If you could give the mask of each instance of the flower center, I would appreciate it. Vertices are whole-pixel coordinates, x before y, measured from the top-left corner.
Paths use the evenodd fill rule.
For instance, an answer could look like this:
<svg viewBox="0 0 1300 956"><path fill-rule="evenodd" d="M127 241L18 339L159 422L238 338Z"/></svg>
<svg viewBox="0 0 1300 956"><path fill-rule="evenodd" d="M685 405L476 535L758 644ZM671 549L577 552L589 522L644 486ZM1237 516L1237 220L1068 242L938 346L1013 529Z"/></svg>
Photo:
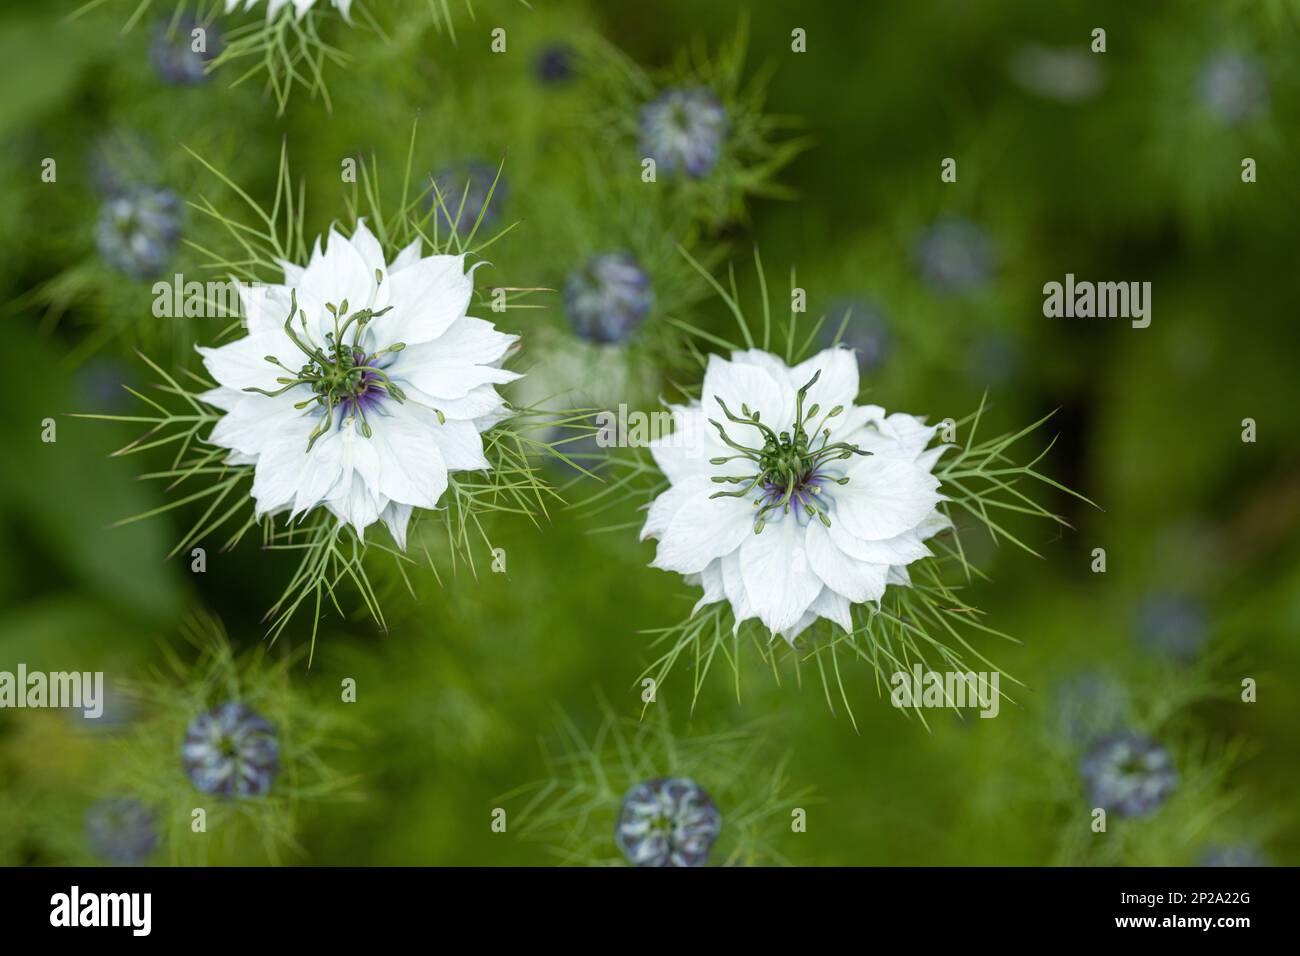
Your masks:
<svg viewBox="0 0 1300 956"><path fill-rule="evenodd" d="M710 463L718 466L741 458L752 463L753 474L713 476L714 483L742 485L737 490L715 492L709 498L728 497L744 498L758 490L753 504L757 509L755 534L763 532L768 514L802 510L809 517L816 516L825 526L830 527L829 506L824 491L831 483L845 485L850 478L833 476L824 468L831 462L871 453L845 442L830 443L831 430L826 423L843 413L843 405L834 407L809 431L808 427L821 410L817 403L805 410L804 405L807 393L820 377L819 371L797 392L796 418L789 430L778 433L761 421L759 413L742 404L740 416L734 414L718 395L713 396L729 421L756 428L763 439L763 446L756 448L740 444L729 436L721 423L710 419L724 443L737 451L736 455L713 458Z"/></svg>
<svg viewBox="0 0 1300 956"><path fill-rule="evenodd" d="M383 369L389 361L383 357L400 352L406 345L400 342L370 353L359 344L366 325L372 320L387 313L392 306L378 311L362 309L349 313L347 300L338 305L327 303L326 308L334 319L334 330L326 333L324 348L313 344L308 333L306 313L297 308L296 290L291 290L291 307L284 326L285 333L308 360L295 372L272 355L264 359L288 374L275 379L282 386L274 392L252 386L243 390L275 397L301 385L308 385L314 396L294 405L298 410L315 404L324 410L324 415L309 437L307 451L312 448L316 440L333 427L335 409L339 408L340 422L352 415L359 419L361 433L368 438L373 434L366 416L386 395L401 403L407 396ZM292 326L295 316L299 319L300 332ZM376 281L381 281L381 274L376 270Z"/></svg>

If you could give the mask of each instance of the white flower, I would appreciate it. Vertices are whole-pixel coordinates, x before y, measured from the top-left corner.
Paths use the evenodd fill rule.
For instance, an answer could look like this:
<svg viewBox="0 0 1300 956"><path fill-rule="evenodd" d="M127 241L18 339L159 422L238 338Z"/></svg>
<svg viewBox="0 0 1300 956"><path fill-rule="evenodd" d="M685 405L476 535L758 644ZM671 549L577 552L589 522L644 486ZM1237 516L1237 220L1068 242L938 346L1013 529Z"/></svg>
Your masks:
<svg viewBox="0 0 1300 956"><path fill-rule="evenodd" d="M435 508L448 485L448 472L489 469L480 433L508 416L495 387L520 377L500 367L515 337L496 331L492 323L466 315L473 289L472 270L465 272L463 255L422 255L418 239L387 263L379 243L362 221L349 240L331 229L325 250L318 241L306 267L284 263L284 284L240 288L248 335L223 347L197 350L219 386L201 397L225 412L208 440L232 451L228 461L256 466L252 491L258 516L288 512L292 518L322 505L359 532L382 519L402 549L412 508Z"/></svg>
<svg viewBox="0 0 1300 956"><path fill-rule="evenodd" d="M268 19L272 18L282 9L292 3L296 17L300 19L310 8L314 6L317 0L268 0ZM330 0L334 7L338 9L346 19L350 19L350 6L354 0ZM241 0L225 0L225 12L229 14L241 5ZM242 0L244 10L248 10L256 6L259 0Z"/></svg>
<svg viewBox="0 0 1300 956"><path fill-rule="evenodd" d="M932 554L923 542L951 524L936 507L943 499L931 470L948 446L928 447L937 428L905 413L888 415L878 406L854 406L859 387L858 366L850 349L831 348L792 368L775 356L759 350L735 352L729 360L710 355L699 402L673 408L675 433L651 442L651 451L671 485L651 503L641 537L659 540L653 566L683 574L705 590L699 606L728 600L737 625L756 616L767 628L791 641L820 616L851 630L850 605L880 601L888 584L910 586L907 564Z"/></svg>

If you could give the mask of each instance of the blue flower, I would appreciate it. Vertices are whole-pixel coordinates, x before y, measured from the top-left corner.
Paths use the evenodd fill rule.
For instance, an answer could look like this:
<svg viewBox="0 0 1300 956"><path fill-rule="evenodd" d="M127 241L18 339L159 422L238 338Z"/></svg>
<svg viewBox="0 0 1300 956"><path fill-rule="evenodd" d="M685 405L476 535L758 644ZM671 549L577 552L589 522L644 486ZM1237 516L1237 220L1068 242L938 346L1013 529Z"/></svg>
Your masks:
<svg viewBox="0 0 1300 956"><path fill-rule="evenodd" d="M136 280L153 278L160 274L173 253L180 235L182 211L182 200L170 190L151 186L134 186L110 197L104 203L96 226L95 237L98 250L109 266Z"/></svg>
<svg viewBox="0 0 1300 956"><path fill-rule="evenodd" d="M86 812L85 827L87 840L93 853L105 861L122 865L129 865L143 862L154 852L158 841L157 819L154 813L138 800L130 797L110 797L97 802Z"/></svg>
<svg viewBox="0 0 1300 956"><path fill-rule="evenodd" d="M1174 594L1155 594L1144 599L1138 606L1135 625L1139 643L1147 649L1181 664L1189 663L1199 655L1207 644L1209 636L1208 617L1203 603L1194 597Z"/></svg>
<svg viewBox="0 0 1300 956"><path fill-rule="evenodd" d="M1080 765L1080 773L1086 785L1090 806L1103 808L1124 817L1139 817L1152 813L1166 801L1176 786L1178 775L1168 750L1144 735L1127 731L1108 736L1096 743L1084 757Z"/></svg>
<svg viewBox="0 0 1300 956"><path fill-rule="evenodd" d="M685 778L661 778L638 784L625 796L616 830L616 843L627 859L636 866L696 867L706 865L711 848L721 829L722 818L710 796L692 780Z"/></svg>
<svg viewBox="0 0 1300 956"><path fill-rule="evenodd" d="M712 172L719 160L729 124L726 110L712 91L702 87L690 88L676 87L667 90L656 99L642 108L640 119L641 146L643 155L654 159L657 171L671 174L681 171L694 178L702 178Z"/></svg>
<svg viewBox="0 0 1300 956"><path fill-rule="evenodd" d="M432 188L427 196L429 204L438 209L437 215L439 227L450 228L454 225L456 233L465 238L473 231L481 213L480 232L493 228L499 220L501 208L507 197L507 184L503 173L498 179L498 167L480 160L468 160L447 166L432 175L431 182L436 185L437 193Z"/></svg>
<svg viewBox="0 0 1300 956"><path fill-rule="evenodd" d="M891 337L882 307L867 295L835 299L828 308L818 336L821 347L829 347L838 334L840 345L851 349L855 354L860 371L864 373L875 370L882 364L890 349Z"/></svg>
<svg viewBox="0 0 1300 956"><path fill-rule="evenodd" d="M209 77L206 66L220 54L223 45L221 35L214 26L198 23L192 16L184 15L173 24L170 18L155 23L151 48L151 59L159 75L167 82L174 85L191 86L205 82ZM195 29L202 29L202 50L196 50Z"/></svg>
<svg viewBox="0 0 1300 956"><path fill-rule="evenodd" d="M202 792L240 797L262 796L268 793L279 769L279 748L274 727L258 713L238 702L228 702L200 715L189 724L182 750L183 766L195 787Z"/></svg>
<svg viewBox="0 0 1300 956"><path fill-rule="evenodd" d="M916 265L923 281L936 292L955 295L976 291L988 282L993 271L995 258L992 242L985 229L972 221L959 218L943 218L932 224L920 237L914 251Z"/></svg>
<svg viewBox="0 0 1300 956"><path fill-rule="evenodd" d="M574 76L576 53L572 46L563 42L556 42L543 47L538 53L534 62L535 73L538 81L547 86L556 86L567 82Z"/></svg>
<svg viewBox="0 0 1300 956"><path fill-rule="evenodd" d="M576 334L585 339L602 343L614 343L626 341L633 335L653 305L654 295L650 276L633 256L624 252L611 252L593 256L585 264L568 275L564 289L564 306L567 317Z"/></svg>
<svg viewBox="0 0 1300 956"><path fill-rule="evenodd" d="M1201 100L1209 111L1218 121L1227 126L1234 126L1253 118L1265 110L1269 102L1269 80L1262 66L1254 58L1231 52L1219 52L1210 58L1202 67L1197 80Z"/></svg>
<svg viewBox="0 0 1300 956"><path fill-rule="evenodd" d="M1228 844L1208 847L1203 852L1199 860L1199 865L1207 867L1266 867L1271 865L1267 856L1255 846L1248 844Z"/></svg>

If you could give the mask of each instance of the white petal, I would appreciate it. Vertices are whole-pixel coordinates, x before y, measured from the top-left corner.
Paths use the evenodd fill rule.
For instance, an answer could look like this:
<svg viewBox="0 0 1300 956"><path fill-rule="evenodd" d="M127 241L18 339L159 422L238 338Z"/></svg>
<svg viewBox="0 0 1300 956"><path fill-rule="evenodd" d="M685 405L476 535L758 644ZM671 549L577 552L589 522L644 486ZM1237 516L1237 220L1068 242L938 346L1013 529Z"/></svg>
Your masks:
<svg viewBox="0 0 1300 956"><path fill-rule="evenodd" d="M649 448L656 463L668 479L674 483L691 478L725 473L709 464L709 458L716 457L717 445L703 441L707 430L713 430L707 423L702 409L697 406L670 406L673 420L673 429L671 433L652 440L649 444Z"/></svg>
<svg viewBox="0 0 1300 956"><path fill-rule="evenodd" d="M655 498L646 509L646 520L640 533L639 540L644 541L648 538L661 538L667 530L672 520L688 498L695 493L694 486L685 483L671 486Z"/></svg>
<svg viewBox="0 0 1300 956"><path fill-rule="evenodd" d="M806 552L804 532L793 515L788 515L768 524L760 534L747 533L740 550L741 573L749 600L761 621L774 633L784 631L797 623L822 589L823 582L812 569Z"/></svg>
<svg viewBox="0 0 1300 956"><path fill-rule="evenodd" d="M692 616L704 606L722 601L726 598L723 583L723 574L721 566L721 560L715 560L705 567L699 575L699 582L705 591L693 609Z"/></svg>
<svg viewBox="0 0 1300 956"><path fill-rule="evenodd" d="M319 416L310 409L296 409L292 406L303 397L296 389L285 395L273 398L256 394L242 393L238 402L215 425L208 439L213 444L252 456L257 456L269 445L280 440L287 432L301 437L309 434ZM302 446L305 451L306 438ZM309 395L304 387L303 393Z"/></svg>
<svg viewBox="0 0 1300 956"><path fill-rule="evenodd" d="M302 275L306 268L284 260L277 259L276 262L283 269L284 278L283 285L291 287L296 286L300 284ZM317 239L317 245L319 245L319 239Z"/></svg>
<svg viewBox="0 0 1300 956"><path fill-rule="evenodd" d="M464 256L436 255L423 258L401 270L390 274L386 283L391 311L371 322L370 330L376 342L386 345L402 342L409 346L432 340L443 334L456 320L465 316L473 291L473 276L464 271Z"/></svg>
<svg viewBox="0 0 1300 956"><path fill-rule="evenodd" d="M915 464L924 470L932 472L939 459L948 451L956 446L949 444L942 444L926 450L920 453L915 460Z"/></svg>
<svg viewBox="0 0 1300 956"><path fill-rule="evenodd" d="M400 374L409 369L433 368L457 368L476 365L492 366L501 360L518 337L497 331L491 323L474 317L462 316L453 322L449 328L437 338L407 348L399 353L393 367Z"/></svg>
<svg viewBox="0 0 1300 956"><path fill-rule="evenodd" d="M433 420L428 423L433 437L437 444L449 471L467 471L486 470L491 467L484 454L482 438L476 428L470 422L449 420L444 424L439 424L434 416Z"/></svg>
<svg viewBox="0 0 1300 956"><path fill-rule="evenodd" d="M943 531L953 527L952 521L940 511L936 510L920 523L916 530L917 536L923 541Z"/></svg>
<svg viewBox="0 0 1300 956"><path fill-rule="evenodd" d="M282 387L275 378L287 375L284 371L266 360L266 355L274 356L287 368L297 370L305 360L304 354L280 331L251 335L216 348L198 347L197 351L203 358L203 363L218 384L240 391L249 387L258 387L271 392Z"/></svg>
<svg viewBox="0 0 1300 956"><path fill-rule="evenodd" d="M424 508L435 508L447 486L447 468L432 432L398 406L386 416L372 416L370 422L373 433L371 440L377 443L380 463L379 491L393 501Z"/></svg>
<svg viewBox="0 0 1300 956"><path fill-rule="evenodd" d="M864 603L868 601L878 601L884 594L889 565L864 562L846 555L836 546L820 521L809 521L806 533L806 544L809 564L816 575L825 585L854 603Z"/></svg>
<svg viewBox="0 0 1300 956"><path fill-rule="evenodd" d="M824 588L812 605L811 610L819 616L832 621L849 633L853 632L853 625L851 613L851 605L848 599L828 588Z"/></svg>
<svg viewBox="0 0 1300 956"><path fill-rule="evenodd" d="M869 456L856 462L848 469L851 481L834 491L835 510L833 519L843 522L847 531L859 539L877 540L892 538L917 527L930 513L942 498L937 492L938 482L933 476L900 459Z"/></svg>
<svg viewBox="0 0 1300 956"><path fill-rule="evenodd" d="M417 238L401 250L389 265L387 271L391 274L413 265L421 259L422 243L421 238Z"/></svg>
<svg viewBox="0 0 1300 956"><path fill-rule="evenodd" d="M238 283L237 288L246 327L250 335L268 332L282 332L286 320L289 316L292 304L291 291L288 286L272 284L252 284Z"/></svg>
<svg viewBox="0 0 1300 956"><path fill-rule="evenodd" d="M322 305L331 304L339 308L346 299L349 312L373 305L378 287L372 268L368 267L360 251L331 226L323 254L309 263L302 275L300 289L308 290Z"/></svg>
<svg viewBox="0 0 1300 956"><path fill-rule="evenodd" d="M354 472L347 476L346 489L339 493L336 489L336 493L326 504L327 508L341 520L353 526L361 540L364 541L364 532L367 527L379 519L380 509L373 495L360 475Z"/></svg>
<svg viewBox="0 0 1300 956"><path fill-rule="evenodd" d="M844 406L846 410L855 402L859 389L859 373L858 364L852 351L841 346L826 349L795 367L789 372L789 382L796 391L812 379L815 374L820 373L817 381L810 390L805 401L805 410L813 404L820 405L822 414L837 406Z"/></svg>
<svg viewBox="0 0 1300 956"><path fill-rule="evenodd" d="M921 532L924 522L915 529L892 538L877 540L867 540L856 538L832 515L832 523L828 531L829 538L842 553L862 561L885 564L906 564L930 556L931 552L924 544Z"/></svg>
<svg viewBox="0 0 1300 956"><path fill-rule="evenodd" d="M382 248L378 240L366 225L364 218L359 218L350 242L362 258L366 266L373 273L377 269L383 272L388 271Z"/></svg>
<svg viewBox="0 0 1300 956"><path fill-rule="evenodd" d="M720 563L723 576L724 593L732 608L734 620L733 633L738 631L740 624L757 616L746 591L741 570L739 550L721 558Z"/></svg>
<svg viewBox="0 0 1300 956"><path fill-rule="evenodd" d="M441 409L441 400L463 399L475 389L484 385L506 384L522 377L519 373L487 365L441 366L426 364L404 363L400 369L390 373L396 382L408 382L421 392L433 399L431 404Z"/></svg>
<svg viewBox="0 0 1300 956"><path fill-rule="evenodd" d="M441 411L446 419L473 421L480 432L487 430L478 426L478 420L505 410L503 417L509 417L510 411L506 409L504 400L491 384L486 384L470 389L463 397L454 399L438 398L426 394L407 382L404 386L410 402Z"/></svg>
<svg viewBox="0 0 1300 956"><path fill-rule="evenodd" d="M408 524L413 508L409 505L396 502L390 502L380 515L393 537L395 542L400 550L405 551Z"/></svg>
<svg viewBox="0 0 1300 956"><path fill-rule="evenodd" d="M699 572L710 562L735 550L747 535L752 535L753 509L748 503L736 498L709 498L720 486L704 480L697 480L676 485L673 490L681 489L680 506L662 535L652 566L685 574Z"/></svg>
<svg viewBox="0 0 1300 956"><path fill-rule="evenodd" d="M292 515L303 514L322 504L336 492L341 480L345 477L343 468L345 431L351 432L351 425L343 425L331 429L319 438L304 456L307 460L307 465L300 473L292 508Z"/></svg>
<svg viewBox="0 0 1300 956"><path fill-rule="evenodd" d="M309 435L312 428L308 419L304 419L305 429L301 435L283 434L274 442L265 447L257 460L251 493L257 503L257 515L277 512L292 504L305 474L313 462L306 450Z"/></svg>
<svg viewBox="0 0 1300 956"><path fill-rule="evenodd" d="M738 364L751 365L758 367L769 373L775 381L789 380L790 368L778 357L772 353L758 349L750 349L742 351L734 351L731 356L731 361Z"/></svg>
<svg viewBox="0 0 1300 956"><path fill-rule="evenodd" d="M197 397L203 402L226 412L232 411L235 407L245 399L249 397L249 393L222 386L198 393Z"/></svg>
<svg viewBox="0 0 1300 956"><path fill-rule="evenodd" d="M872 452L877 457L893 457L915 462L925 450L939 426L927 426L920 418L902 413L895 413L872 423L871 427L854 436L856 443L864 449Z"/></svg>
<svg viewBox="0 0 1300 956"><path fill-rule="evenodd" d="M740 406L747 405L751 412L758 412L760 422L778 432L793 424L794 392L786 382L777 380L758 366L730 362L715 355L710 355L702 388L702 405L705 418L715 420L725 428L730 438L740 444L757 448L763 445L762 432L755 426L737 424L728 420L716 399L720 398L735 416L745 417Z"/></svg>

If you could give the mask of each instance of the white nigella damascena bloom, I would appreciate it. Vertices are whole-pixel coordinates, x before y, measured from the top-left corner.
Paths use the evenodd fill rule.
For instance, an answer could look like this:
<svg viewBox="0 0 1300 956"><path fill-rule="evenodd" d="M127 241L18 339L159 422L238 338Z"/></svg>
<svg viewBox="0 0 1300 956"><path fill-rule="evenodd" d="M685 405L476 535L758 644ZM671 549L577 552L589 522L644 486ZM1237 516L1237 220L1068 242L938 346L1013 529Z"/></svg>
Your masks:
<svg viewBox="0 0 1300 956"><path fill-rule="evenodd" d="M932 554L923 542L951 524L936 507L943 499L932 468L948 446L928 447L937 429L912 416L854 404L859 388L858 366L852 351L836 346L792 368L771 353L757 350L734 352L730 360L711 355L702 387L703 401L674 409L675 432L651 442L651 451L671 485L651 503L641 537L659 540L653 566L680 573L705 589L698 606L728 600L737 624L754 617L790 641L818 618L826 618L851 631L850 605L880 601L888 585L910 585L907 564Z"/></svg>
<svg viewBox="0 0 1300 956"><path fill-rule="evenodd" d="M388 263L375 236L361 221L349 240L332 229L323 252L319 239L306 267L284 263L284 285L240 288L249 335L220 348L198 349L218 386L200 397L226 412L214 428L209 441L231 450L230 462L255 465L252 491L258 515L288 513L293 517L322 506L360 532L382 519L402 548L412 508L435 508L448 485L448 472L489 469L480 434L509 415L495 387L520 377L500 367L516 337L498 332L491 323L466 315L474 283L461 255L422 255L418 239Z"/></svg>
<svg viewBox="0 0 1300 956"><path fill-rule="evenodd" d="M317 3L317 0L268 0L268 19L274 17L281 9L292 4L296 16L300 18ZM225 0L225 12L228 14L240 7L245 10L251 9L257 5L260 0ZM350 17L350 8L353 0L330 0L333 6L341 12L346 20Z"/></svg>

